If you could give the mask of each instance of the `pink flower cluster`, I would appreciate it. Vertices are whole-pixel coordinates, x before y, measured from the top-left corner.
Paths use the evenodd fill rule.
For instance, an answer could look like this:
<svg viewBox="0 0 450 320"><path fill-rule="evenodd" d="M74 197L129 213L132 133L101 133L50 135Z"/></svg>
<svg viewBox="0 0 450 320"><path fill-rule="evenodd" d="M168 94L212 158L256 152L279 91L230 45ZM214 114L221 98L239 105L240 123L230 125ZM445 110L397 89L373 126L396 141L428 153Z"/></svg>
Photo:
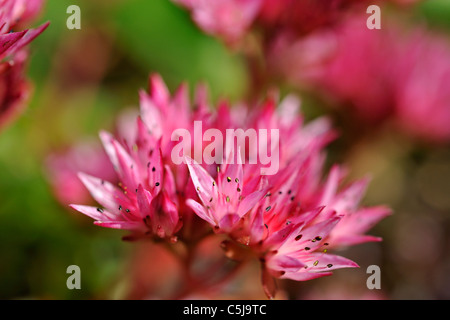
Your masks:
<svg viewBox="0 0 450 320"><path fill-rule="evenodd" d="M44 31L48 24L47 23L35 29L28 29L21 31L13 31L17 28L21 28L34 18L39 12L43 3L43 0L0 0L0 127L2 127L13 118L20 111L24 101L27 97L29 90L29 86L23 75L23 70L28 54L25 47L35 38Z"/></svg>
<svg viewBox="0 0 450 320"><path fill-rule="evenodd" d="M172 97L159 75L152 75L149 93L142 91L140 95L140 114L126 138L101 131L100 136L107 154L117 174L117 184L83 173L78 175L100 207L70 205L76 210L94 219L97 226L130 230L129 239L153 238L166 240L170 243L181 241L187 243L193 238L182 229L207 223L211 231L229 236L222 247L228 257L233 258L244 255L256 256L261 261L264 288L269 298L275 295L274 278L284 278L302 281L331 274L334 269L358 266L353 261L327 252L331 249L381 239L364 234L375 224L391 212L385 207L361 208L359 204L367 185L366 179L342 187L345 172L338 166L334 166L323 182L322 178L325 158L324 148L335 136L328 121L322 117L306 125L299 114L299 99L288 95L277 108L277 99L273 96L251 109L244 105L232 107L223 101L215 110L209 107L205 90L201 85L196 91L194 110L189 101L187 87L183 84ZM171 159L171 152L175 142L171 140L173 130L180 128L192 130L194 121L203 121L203 131L213 127L223 131L227 128L280 129L280 169L277 175L262 176L257 164L229 160L239 158L246 145L239 147L236 154L223 155L225 162L220 165L199 164L187 158L187 164L175 165Z"/></svg>

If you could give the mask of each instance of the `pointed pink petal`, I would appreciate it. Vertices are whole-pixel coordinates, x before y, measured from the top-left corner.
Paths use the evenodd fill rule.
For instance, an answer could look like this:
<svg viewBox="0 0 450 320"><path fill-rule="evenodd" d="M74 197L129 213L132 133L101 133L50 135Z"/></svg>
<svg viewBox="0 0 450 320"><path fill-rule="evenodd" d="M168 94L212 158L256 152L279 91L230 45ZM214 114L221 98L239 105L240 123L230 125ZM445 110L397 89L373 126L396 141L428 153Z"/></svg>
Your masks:
<svg viewBox="0 0 450 320"><path fill-rule="evenodd" d="M265 189L257 191L251 194L246 196L239 204L239 206L237 212L238 216L241 217L244 215L254 207L255 207L258 202L266 195L269 189L265 187Z"/></svg>
<svg viewBox="0 0 450 320"><path fill-rule="evenodd" d="M140 91L140 115L143 121L147 127L151 134L158 138L162 137L163 131L161 125L164 119L162 117L161 112L146 92Z"/></svg>
<svg viewBox="0 0 450 320"><path fill-rule="evenodd" d="M181 117L185 117L186 118L191 111L190 109L189 96L188 86L187 83L182 83L174 94L173 101L176 107L176 111Z"/></svg>
<svg viewBox="0 0 450 320"><path fill-rule="evenodd" d="M290 224L285 227L274 232L270 229L268 230L269 236L264 242L264 248L269 249L278 249L284 242L290 233L291 233L294 226L293 224Z"/></svg>
<svg viewBox="0 0 450 320"><path fill-rule="evenodd" d="M348 215L343 218L343 223L345 223L346 228L348 232L355 233L364 233L370 229L374 226L381 220L392 214L392 209L382 206L363 208L352 214Z"/></svg>
<svg viewBox="0 0 450 320"><path fill-rule="evenodd" d="M170 93L166 85L163 80L159 74L152 74L150 77L150 92L151 98L160 108L163 106L168 104L170 100Z"/></svg>
<svg viewBox="0 0 450 320"><path fill-rule="evenodd" d="M313 210L311 210L302 214L303 221L307 224L314 220L318 217L320 216L322 219L322 214L325 208L324 205ZM335 216L336 216L335 210L334 212L333 210L332 214L323 217L323 219L329 219Z"/></svg>
<svg viewBox="0 0 450 320"><path fill-rule="evenodd" d="M208 90L205 84L198 84L195 91L195 96L194 101L195 99L195 105L198 109L199 114L207 113L208 111Z"/></svg>
<svg viewBox="0 0 450 320"><path fill-rule="evenodd" d="M280 102L277 112L279 116L281 125L286 126L290 125L294 121L299 118L299 111L301 103L300 99L295 95L292 94L287 96Z"/></svg>
<svg viewBox="0 0 450 320"><path fill-rule="evenodd" d="M368 236L362 235L382 219L390 215L392 212L389 208L382 206L377 206L379 207L364 208L352 213L346 215L330 235L330 244L333 246L344 246L372 241L380 241L381 239L377 237Z"/></svg>
<svg viewBox="0 0 450 320"><path fill-rule="evenodd" d="M101 179L94 177L84 173L79 173L78 175L80 179L85 186L89 191L94 199L101 205L111 211L115 213L118 209L118 203L128 202L128 199L124 196L122 191L110 183Z"/></svg>
<svg viewBox="0 0 450 320"><path fill-rule="evenodd" d="M151 202L153 198L153 197L149 191L145 190L142 186L143 185L139 185L137 195L137 201L141 215L141 218L146 218L147 216L151 218L153 213L152 214Z"/></svg>
<svg viewBox="0 0 450 320"><path fill-rule="evenodd" d="M8 54L12 54L16 52L28 44L32 41L46 29L50 23L48 22L44 24L35 29L31 29L26 32L24 36L19 39L13 46L9 48L8 53Z"/></svg>
<svg viewBox="0 0 450 320"><path fill-rule="evenodd" d="M305 227L301 227L291 233L289 237L278 250L281 253L295 252L300 255L306 251L312 252L317 248L321 246L325 241L325 239L331 231L341 219L340 217L335 217L311 226Z"/></svg>
<svg viewBox="0 0 450 320"><path fill-rule="evenodd" d="M119 163L117 157L115 148L112 142L114 140L113 136L109 133L105 131L101 131L99 135L105 150L115 170L117 171L119 167Z"/></svg>
<svg viewBox="0 0 450 320"><path fill-rule="evenodd" d="M295 258L291 257L287 255L282 255L276 254L275 256L268 259L267 266L269 269L277 271L292 272L296 272L305 266L306 265L299 260Z"/></svg>
<svg viewBox="0 0 450 320"><path fill-rule="evenodd" d="M233 159L233 155L229 155L225 167L223 167L221 172L219 176L222 177L221 181L221 192L226 195L230 196L230 199L237 200L241 194L242 190L244 189L243 180L243 167L241 159L240 146L238 149L236 159ZM239 187L241 191L237 191Z"/></svg>
<svg viewBox="0 0 450 320"><path fill-rule="evenodd" d="M153 149L157 146L158 139L152 134L147 126L143 121L141 116L136 117L136 138L129 141L135 141L139 151L142 155L142 159L146 158L149 151Z"/></svg>
<svg viewBox="0 0 450 320"><path fill-rule="evenodd" d="M71 204L70 207L77 211L78 211L90 217L95 220L111 220L116 219L119 217L118 216L112 213L111 213L104 209L100 209L96 207L80 205L77 205Z"/></svg>
<svg viewBox="0 0 450 320"><path fill-rule="evenodd" d="M150 218L152 221L153 232L159 236L159 237L164 238L173 235L174 232L179 221L178 216L178 211L176 206L170 200L164 192L160 192L151 200L151 211Z"/></svg>
<svg viewBox="0 0 450 320"><path fill-rule="evenodd" d="M26 31L19 32L15 32L11 33L3 34L0 35L0 57L12 46L14 45L24 36L27 31L25 30Z"/></svg>
<svg viewBox="0 0 450 320"><path fill-rule="evenodd" d="M302 139L300 139L297 147L299 150L303 149L308 145L319 150L332 141L337 137L337 132L331 129L331 120L325 117L320 117L310 122L302 128Z"/></svg>
<svg viewBox="0 0 450 320"><path fill-rule="evenodd" d="M164 168L164 188L168 195L171 199L176 199L176 185L175 178L169 165L165 165Z"/></svg>
<svg viewBox="0 0 450 320"><path fill-rule="evenodd" d="M168 226L167 230L174 230L179 221L178 207L176 205L168 195L165 189L162 193L163 197L163 201L162 206L164 214L164 218L167 218L167 222Z"/></svg>
<svg viewBox="0 0 450 320"><path fill-rule="evenodd" d="M367 188L369 181L368 177L352 184L343 191L337 194L333 203L332 204L332 208L337 211L338 214L344 214L356 210Z"/></svg>
<svg viewBox="0 0 450 320"><path fill-rule="evenodd" d="M217 199L217 190L218 188L214 180L204 168L192 159L186 157L186 160L189 170L192 181L197 191L198 196L205 206L209 205L210 198Z"/></svg>
<svg viewBox="0 0 450 320"><path fill-rule="evenodd" d="M306 271L311 272L327 271L344 268L356 268L360 267L353 261L344 257L327 253L313 253L308 256L309 261L304 261L307 266Z"/></svg>
<svg viewBox="0 0 450 320"><path fill-rule="evenodd" d="M186 205L192 209L199 217L207 222L213 226L216 226L216 223L209 213L202 205L195 201L191 199L189 199L186 201Z"/></svg>
<svg viewBox="0 0 450 320"><path fill-rule="evenodd" d="M259 242L263 240L264 232L265 229L263 217L263 211L259 208L255 214L253 221L251 222L250 233L250 239L252 244L258 243Z"/></svg>

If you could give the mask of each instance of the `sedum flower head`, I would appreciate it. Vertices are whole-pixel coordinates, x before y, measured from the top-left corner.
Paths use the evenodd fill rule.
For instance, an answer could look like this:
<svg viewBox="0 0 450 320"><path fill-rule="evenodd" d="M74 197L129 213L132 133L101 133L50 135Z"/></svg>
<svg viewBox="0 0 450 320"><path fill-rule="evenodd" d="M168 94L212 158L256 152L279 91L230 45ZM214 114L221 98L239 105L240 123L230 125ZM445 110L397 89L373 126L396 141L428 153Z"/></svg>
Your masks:
<svg viewBox="0 0 450 320"><path fill-rule="evenodd" d="M365 0L329 0L325 1L309 0L218 0L214 1L202 0L172 0L191 12L192 19L204 32L221 38L228 44L234 44L243 38L252 29L262 31L267 38L271 38L280 33L288 33L303 36L321 28L333 25L341 20L350 12L365 12L370 2ZM402 0L390 0L399 4Z"/></svg>
<svg viewBox="0 0 450 320"><path fill-rule="evenodd" d="M96 225L132 231L128 239L151 238L187 242L193 241L183 231L188 220L193 233L200 233L205 224L210 226L209 231L226 235L228 239L222 243L222 248L229 258L258 257L261 263L264 287L268 296L273 297L275 293L274 278L284 278L301 281L329 275L334 269L357 266L355 262L327 252L335 248L381 239L364 234L378 221L390 214L389 208L381 207L361 208L360 202L367 185L367 178L342 187L345 172L338 166L334 166L323 181L325 155L324 148L335 136L327 120L321 118L306 124L298 114L300 101L292 96L286 97L277 109L277 99L273 96L251 109L243 104L233 108L224 102L215 110L209 109L203 87L198 87L196 95L196 108L192 110L184 84L172 97L159 75L151 76L149 93L141 92L140 115L127 134L118 137L106 132L99 133L103 145L117 176L118 183L112 183L81 172L78 176L101 207L70 205L76 210L94 219ZM211 164L192 159L188 151L198 148L205 152L209 145L199 140L188 141L184 156L185 163L175 164L170 155L175 145L171 138L174 130L182 128L195 135L197 121L203 124L201 134L206 134L209 128L225 134L228 129L252 130L259 132L264 129L278 129L279 139L272 137L263 143L259 139L257 150L252 139L233 141L235 148L221 150L217 156L224 162ZM277 171L269 175L264 164L250 160L261 155L261 149L264 154L278 150Z"/></svg>

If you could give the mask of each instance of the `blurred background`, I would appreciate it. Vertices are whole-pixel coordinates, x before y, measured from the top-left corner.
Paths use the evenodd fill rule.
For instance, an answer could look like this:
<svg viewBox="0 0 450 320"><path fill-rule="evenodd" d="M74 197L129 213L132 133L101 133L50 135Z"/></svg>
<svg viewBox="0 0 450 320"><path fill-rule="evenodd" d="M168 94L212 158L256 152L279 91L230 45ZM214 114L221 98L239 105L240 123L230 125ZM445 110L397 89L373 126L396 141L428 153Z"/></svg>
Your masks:
<svg viewBox="0 0 450 320"><path fill-rule="evenodd" d="M230 49L219 40L204 34L192 21L188 12L166 0L112 0L84 1L48 0L36 24L50 20L51 26L32 43L28 74L34 85L32 98L26 111L0 135L0 299L117 299L141 297L136 281L162 291L173 284L178 270L170 267L170 257L151 243L127 243L120 240L124 232L93 226L91 219L74 212L66 205L61 191L48 167L77 145L99 145L98 133L100 129L117 130L117 118L129 110L137 110L139 89L146 88L149 74L158 71L172 91L183 81L187 81L192 89L199 80L208 84L213 102L222 97L235 101L246 96L252 85L245 58L240 51ZM280 297L305 299L450 299L450 148L448 142L414 139L392 128L391 122L380 126L366 126L363 136L357 133L360 128L347 129L348 119L329 105L335 102L323 98L317 91L295 87L287 82L280 82L281 92L295 91L301 95L306 120L328 113L342 136L328 147L329 163L345 163L352 178L360 178L370 173L372 180L364 201L365 205L387 204L395 212L368 233L383 237L384 242L361 244L340 253L357 262L362 268L355 270L336 270L333 276L300 283L284 282L286 290ZM409 7L405 18L409 26L421 25L445 39L450 39L450 2L446 0L428 0ZM257 277L249 266L215 298L265 299ZM82 290L68 290L66 286L66 267L74 264L81 267ZM381 290L368 290L366 285L368 265L379 265L381 269ZM81 9L81 30L67 30L67 6L77 4ZM80 147L86 156L74 161L94 166L85 147Z"/></svg>

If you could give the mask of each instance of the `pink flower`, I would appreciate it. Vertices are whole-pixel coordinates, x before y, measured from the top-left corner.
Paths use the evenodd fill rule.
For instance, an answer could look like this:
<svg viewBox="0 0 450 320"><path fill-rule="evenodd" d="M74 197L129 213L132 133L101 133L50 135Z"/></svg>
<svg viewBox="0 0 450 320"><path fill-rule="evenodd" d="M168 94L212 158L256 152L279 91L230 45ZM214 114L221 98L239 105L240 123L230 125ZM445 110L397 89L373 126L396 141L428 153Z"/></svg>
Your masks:
<svg viewBox="0 0 450 320"><path fill-rule="evenodd" d="M175 242L174 233L181 227L174 195L174 185L170 170L163 165L160 150L156 145L154 149L144 151L149 154L143 163L139 157L139 152L134 149L129 149L127 145L123 145L106 132L100 134L104 146L107 153L120 181L117 186L109 182L83 173L78 174L81 180L93 197L102 207L97 208L89 206L71 205L72 208L85 214L96 220L95 224L105 227L134 231L132 237L155 236L162 238L168 238Z"/></svg>
<svg viewBox="0 0 450 320"><path fill-rule="evenodd" d="M206 33L221 37L229 43L235 42L241 38L250 26L258 13L259 8L261 4L261 0L218 0L214 1L204 0L173 0L192 11L192 18L200 28L202 28Z"/></svg>
<svg viewBox="0 0 450 320"><path fill-rule="evenodd" d="M188 164L202 204L190 199L186 201L199 217L211 224L216 232L227 233L233 241L245 246L259 257L263 270L263 285L268 296L272 298L275 294L274 278L289 279L302 281L330 275L332 270L348 267L357 267L356 263L345 258L328 253L327 249L341 245L339 236L339 224L347 212L343 209L338 211L323 206L309 211L301 206L297 200L301 195L300 189L301 183L299 175L291 179L284 175L280 175L281 189L269 187L263 181L252 185L249 192L241 181L245 175L240 164L227 165L223 173L219 172L218 184L199 164ZM231 257L242 256L239 252L242 248L228 242L223 244L227 255ZM343 227L349 237L353 234L357 236L366 229L350 230L348 221ZM364 221L359 224L364 225L368 216L359 212L354 214ZM360 199L350 198L351 205L356 206ZM366 237L359 242L379 240L374 238ZM336 229L338 236L332 237ZM300 164L299 173L304 168ZM336 239L336 243L331 243Z"/></svg>
<svg viewBox="0 0 450 320"><path fill-rule="evenodd" d="M140 119L138 125L138 138L144 138L148 141L139 141L142 143L151 144L157 140L161 140L161 147L164 158L169 157L173 147L176 143L171 138L173 132L177 129L186 129L192 132L194 125L194 121L201 121L208 125L209 118L209 107L207 103L207 96L206 89L202 86L197 86L195 102L196 109L192 112L189 98L187 84L180 85L172 98L170 93L164 82L159 75L153 73L150 77L149 93L142 91L140 93ZM150 135L142 131L142 125L145 125L149 130ZM171 121L166 121L166 119L171 119Z"/></svg>
<svg viewBox="0 0 450 320"><path fill-rule="evenodd" d="M163 164L161 150L156 144L151 150L144 149L139 145L133 148L121 143L108 133L102 132L100 136L106 151L120 181L117 186L103 180L84 174L80 174L80 179L89 190L94 198L103 208L99 208L76 205L72 205L73 208L95 219L95 224L106 227L130 230L134 232L133 236L137 237L153 235L162 238L168 238L174 241L174 233L181 227L181 223L176 204L175 184L170 169ZM145 159L141 156L145 153Z"/></svg>
<svg viewBox="0 0 450 320"><path fill-rule="evenodd" d="M142 91L140 95L140 114L133 122L121 121L117 139L107 132L102 132L100 136L105 150L116 173L115 181L119 182L117 186L103 179L83 173L78 175L93 197L102 207L71 205L71 207L95 219L95 224L106 227L129 230L133 232L127 239L135 239L143 237L157 237L173 241L177 239L175 235L182 227L182 220L190 220L193 212L185 204L185 197L195 194L194 188L189 179L187 166L175 166L171 160L171 151L174 143L171 139L172 131L179 128L191 129L195 118L202 120L206 111L206 96L202 87L198 87L196 102L198 106L196 112L191 112L188 98L186 85L181 85L173 98L159 75L151 75L149 93Z"/></svg>
<svg viewBox="0 0 450 320"><path fill-rule="evenodd" d="M217 233L225 234L229 238L221 245L227 257L233 258L249 256L258 257L261 261L264 288L269 298L275 295L275 278L290 279L300 281L330 275L332 270L348 267L357 267L356 263L345 258L328 253L328 249L370 241L379 241L379 238L365 235L366 231L390 212L383 207L361 208L360 203L367 181L361 180L342 189L341 184L344 174L338 167L334 167L326 180L322 181L325 156L323 148L336 136L325 118L305 124L298 113L299 100L293 96L286 97L276 109L277 99L273 96L250 110L244 103L233 108L223 101L215 111L208 110L203 89L197 91L197 109L191 110L184 85L172 97L159 76L152 74L149 93L141 92L141 112L134 125L125 125L127 133L120 133L118 138L104 131L100 135L106 152L117 174L117 185L84 173L78 175L100 207L71 205L76 210L94 219L96 225L133 231L128 240L145 237L160 238L170 241L192 241L183 231L186 223L192 224L194 214ZM278 172L272 175L264 175L261 164L247 161L259 155L260 150L250 152L257 140L248 140L252 143L236 142L236 150L218 150L222 163L200 164L184 154L185 163L175 164L170 157L174 142L171 138L175 129L181 128L191 132L197 130L195 120L203 123L200 135L210 128L221 134L229 129L254 130L279 130L280 139L269 139L262 143L258 139L258 147L265 152L279 148ZM187 144L192 150L198 145L203 152L208 145L197 138ZM202 224L194 224L193 232L201 235Z"/></svg>
<svg viewBox="0 0 450 320"><path fill-rule="evenodd" d="M380 30L370 30L364 27L365 17L356 16L349 19L335 28L316 33L306 38L297 41L287 34L281 35L273 44L270 54L270 65L275 72L285 75L292 83L318 91L335 105L351 111L353 116L367 125L378 125L389 121L395 123L397 128L412 136L426 141L445 142L450 139L450 109L448 96L450 44L446 39L419 27L412 31L405 31L403 27L389 19L384 20L384 27Z"/></svg>
<svg viewBox="0 0 450 320"><path fill-rule="evenodd" d="M0 62L0 102L0 128L4 126L19 114L29 93L29 85L24 78L23 71L28 54L25 50L26 45L30 43L35 38L47 28L48 23L44 24L38 28L15 32L12 30L35 16L39 11L42 1L32 0L33 1L17 0L2 0L0 3Z"/></svg>
<svg viewBox="0 0 450 320"><path fill-rule="evenodd" d="M360 208L360 202L367 184L366 180L356 182L342 189L341 182L345 175L339 167L333 167L326 182L321 181L324 162L323 148L334 136L327 122L318 119L314 124L302 125L295 111L298 103L292 96L283 101L284 105L279 114L270 108L271 102L253 110L255 117L249 116L248 125L258 129L276 127L281 131L281 141L290 142L281 150L280 171L275 175L264 177L250 164L236 162L220 167L216 179L200 165L194 162L188 164L193 182L201 202L188 198L187 203L198 216L210 224L216 232L225 233L235 242L242 245L261 258L263 270L263 285L269 297L273 297L275 290L273 278L285 278L300 281L330 275L332 270L341 268L358 266L353 262L343 257L329 254L327 250L372 241L381 241L378 237L364 235L373 225L391 213L386 207ZM242 256L242 247L228 242L223 245L227 255L231 257Z"/></svg>
<svg viewBox="0 0 450 320"><path fill-rule="evenodd" d="M329 271L341 268L354 267L359 266L352 261L342 257L327 253L327 238L329 234L340 221L340 217L334 217L322 222L308 226L305 224L301 224L292 228L288 234L283 228L281 234L275 233L263 243L263 250L268 251L263 261L269 272L274 276L300 281L308 280L332 274ZM280 234L283 239L279 241Z"/></svg>

